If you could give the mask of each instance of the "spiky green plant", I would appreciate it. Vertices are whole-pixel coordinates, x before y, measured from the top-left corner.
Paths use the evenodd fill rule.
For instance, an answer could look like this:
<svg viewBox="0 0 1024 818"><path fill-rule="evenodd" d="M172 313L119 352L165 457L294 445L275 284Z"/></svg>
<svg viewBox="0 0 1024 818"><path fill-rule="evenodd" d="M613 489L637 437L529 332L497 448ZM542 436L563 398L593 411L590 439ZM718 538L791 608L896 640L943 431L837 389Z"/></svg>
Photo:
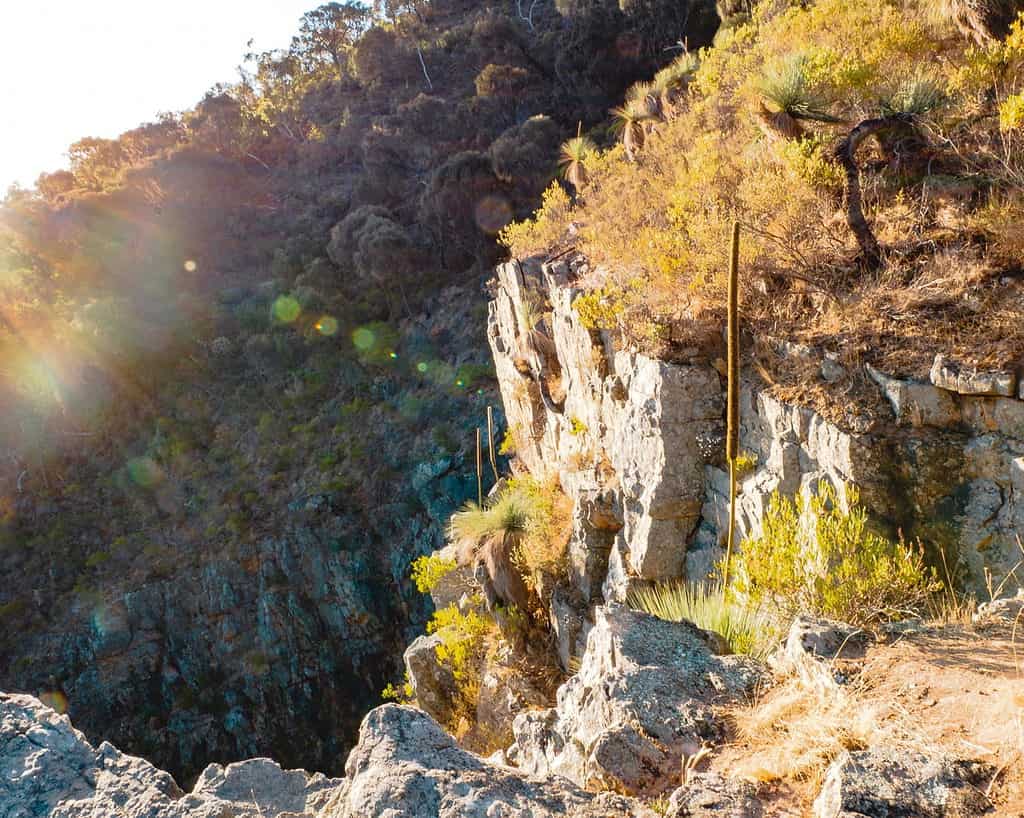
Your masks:
<svg viewBox="0 0 1024 818"><path fill-rule="evenodd" d="M637 82L628 89L626 96L626 105L634 110L639 118L643 120L655 120L660 119L662 114L660 96L660 89L652 82Z"/></svg>
<svg viewBox="0 0 1024 818"><path fill-rule="evenodd" d="M768 67L758 86L761 97L775 107L777 112L784 113L796 120L812 120L826 122L836 122L841 121L827 111L828 101L813 89L807 78L807 56L800 54L788 56Z"/></svg>
<svg viewBox="0 0 1024 818"><path fill-rule="evenodd" d="M693 584L677 581L637 589L630 593L627 599L628 606L668 621L689 621L701 628L720 634L734 653L763 657L769 653L779 636L771 623L759 610L745 607L729 599L720 585L700 583Z"/></svg>
<svg viewBox="0 0 1024 818"><path fill-rule="evenodd" d="M588 179L585 164L586 159L598 150L595 144L589 137L579 134L562 144L560 153L559 168L563 177L572 184L578 194L587 183Z"/></svg>
<svg viewBox="0 0 1024 818"><path fill-rule="evenodd" d="M915 117L924 117L943 107L948 99L945 87L935 78L923 73L900 82L892 92L881 101L881 111L884 116L904 115Z"/></svg>
<svg viewBox="0 0 1024 818"><path fill-rule="evenodd" d="M644 122L651 118L648 113L646 104L635 100L628 100L624 105L612 109L613 120L611 128L613 133L620 134L629 161L635 161L637 155L643 148L645 141Z"/></svg>
<svg viewBox="0 0 1024 818"><path fill-rule="evenodd" d="M491 504L482 506L477 503L469 502L459 511L454 513L450 520L450 538L457 543L467 540L478 541L498 533L524 532L529 522L531 511L521 492L504 491Z"/></svg>
<svg viewBox="0 0 1024 818"><path fill-rule="evenodd" d="M656 73L653 82L653 90L657 93L662 94L673 91L686 86L696 73L700 65L699 56L694 52L686 51L677 57L668 65Z"/></svg>

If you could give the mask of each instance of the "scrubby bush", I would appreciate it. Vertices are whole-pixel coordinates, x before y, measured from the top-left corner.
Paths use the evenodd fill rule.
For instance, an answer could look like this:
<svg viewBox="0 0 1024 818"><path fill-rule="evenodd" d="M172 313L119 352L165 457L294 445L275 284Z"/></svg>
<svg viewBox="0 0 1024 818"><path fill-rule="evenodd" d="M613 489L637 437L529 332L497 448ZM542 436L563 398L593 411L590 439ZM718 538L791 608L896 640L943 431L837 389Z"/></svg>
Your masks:
<svg viewBox="0 0 1024 818"><path fill-rule="evenodd" d="M437 659L452 672L456 687L453 697L453 723L447 726L457 734L464 733L469 726L475 723L477 702L479 698L481 669L491 646L498 637L497 626L492 618L473 607L464 611L452 604L435 612L427 627L428 633L437 633L441 640L436 649Z"/></svg>
<svg viewBox="0 0 1024 818"><path fill-rule="evenodd" d="M631 607L665 620L675 622L687 621L721 635L733 653L762 657L767 655L777 641L778 631L769 618L756 608L747 607L726 595L720 585L711 585L702 583L670 582L634 590L628 595L627 604Z"/></svg>
<svg viewBox="0 0 1024 818"><path fill-rule="evenodd" d="M794 501L776 493L771 499L759 535L745 539L741 552L733 561L734 581L729 590L744 604L766 608L781 623L800 613L818 615L860 625L872 625L887 620L922 614L930 595L939 589L933 570L926 568L921 550L901 541L894 542L870 530L866 512L858 503L858 492L847 486L845 503L840 502L834 489L823 480L812 497L799 496Z"/></svg>
<svg viewBox="0 0 1024 818"><path fill-rule="evenodd" d="M1012 25L1006 37L971 48L946 25L929 27L915 2L821 0L806 4L758 3L748 21L721 31L713 46L682 57L647 83L636 84L616 114L624 141L582 161L583 196L574 201L553 187L532 219L510 225L501 236L515 256L563 251L571 228L572 244L601 274L582 279L577 307L589 325L616 330L629 342L664 353L667 342L682 345L705 338L724 313L727 237L734 218L745 224L741 256L745 322L754 332L834 334L849 342L849 333L868 332L862 309L870 282L852 274L866 257L858 224L870 223L895 281L910 281L914 274L913 254L970 233L969 215L978 200L963 194L954 207L907 208L907 201L930 201L936 173L965 180L986 177L1002 195L1020 189L1024 177L1018 144L1024 107L1019 101L1024 53L1024 23ZM915 333L906 333L910 313L896 307L873 311L872 336L901 338L899 353L887 347L879 354L921 367L937 345L950 348L949 323L922 309L912 310ZM980 366L1009 366L1020 346L1020 331L1012 324L987 322L984 353L966 324L954 342L957 354ZM856 161L836 152L858 123L881 117L893 120L860 146ZM844 185L863 178L862 218L844 208ZM887 282L887 296L902 305L907 287ZM1006 300L976 286L969 299ZM838 296L825 304L818 294ZM847 175L847 159L858 173Z"/></svg>
<svg viewBox="0 0 1024 818"><path fill-rule="evenodd" d="M437 553L420 556L412 563L411 576L418 590L422 593L429 593L450 573L457 567L455 560L443 558Z"/></svg>

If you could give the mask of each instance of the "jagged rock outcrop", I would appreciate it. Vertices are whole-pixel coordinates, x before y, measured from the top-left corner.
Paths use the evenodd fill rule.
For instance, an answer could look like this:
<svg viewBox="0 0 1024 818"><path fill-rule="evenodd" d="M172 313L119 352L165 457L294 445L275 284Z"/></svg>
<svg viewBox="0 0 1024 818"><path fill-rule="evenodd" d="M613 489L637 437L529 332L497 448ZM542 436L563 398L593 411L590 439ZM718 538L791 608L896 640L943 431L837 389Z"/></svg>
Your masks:
<svg viewBox="0 0 1024 818"><path fill-rule="evenodd" d="M752 660L736 656L717 656L711 651L715 640L692 624L667 622L620 606L597 607L579 672L559 689L556 708L522 713L514 721L515 744L507 751L508 760L530 773L563 776L588 789L608 789L633 794L659 794L678 785L683 756L694 754L705 741L713 741L722 737L722 727L716 720L712 705L734 698L750 690L761 676L761 668Z"/></svg>
<svg viewBox="0 0 1024 818"><path fill-rule="evenodd" d="M830 767L821 792L814 805L814 818L965 818L986 812L991 805L983 792L994 771L990 764L938 756L927 756L911 750L891 748L873 748L868 750L842 754Z"/></svg>
<svg viewBox="0 0 1024 818"><path fill-rule="evenodd" d="M574 503L574 535L570 548L573 581L586 602L624 599L632 582L681 576L686 556L680 545L692 535L701 517L710 441L721 436L724 403L719 376L706 360L687 366L673 365L627 351L614 351L603 334L586 329L571 304L578 293L569 285L570 269L564 262L542 268L536 264L515 262L498 267L494 301L490 303L489 336L508 422L514 434L518 456L536 478L555 474ZM526 305L549 301L553 311L534 327L525 327ZM529 363L543 353L548 359L543 367Z"/></svg>
<svg viewBox="0 0 1024 818"><path fill-rule="evenodd" d="M685 576L693 581L706 577L721 557L728 526L728 475L721 461L725 384L711 364L719 339L707 339L706 347L675 352L671 363L615 347L608 332L586 329L572 305L583 293L573 285L584 260L570 257L549 263L526 259L499 266L493 285L488 334L509 425L515 433L518 458L536 477L555 475L575 506L568 589L553 614L564 664L582 648L588 606L607 600L623 600L634 583ZM791 495L827 480L839 490L853 485L879 526L946 553L973 591L984 590L986 571L1001 582L1019 558L1015 533L1024 527L1024 406L1014 373L967 372L939 356L930 383L902 379L866 366L865 389L872 379L893 411L888 419L881 401L877 415L863 414L855 404L845 407L846 422L836 423L810 408L781 401L759 382L747 381L741 391L741 447L755 463L738 488L739 535L756 534L773 491ZM836 354L779 342L776 348L817 363L824 385L835 380ZM550 311L537 321L537 304L546 304Z"/></svg>
<svg viewBox="0 0 1024 818"><path fill-rule="evenodd" d="M200 776L191 794L183 793L171 776L143 759L124 754L106 741L94 748L68 720L31 696L0 693L0 818L81 818L196 818L313 818L340 782L299 770L283 770L269 759L254 759L226 766L210 765Z"/></svg>
<svg viewBox="0 0 1024 818"><path fill-rule="evenodd" d="M654 814L633 800L608 793L597 795L583 791L563 779L542 779L488 762L459 747L430 717L415 708L387 704L370 712L362 724L359 742L346 763L346 779L323 810L322 818L494 818L547 818L561 815L570 818L603 818L629 815L638 818L654 818Z"/></svg>

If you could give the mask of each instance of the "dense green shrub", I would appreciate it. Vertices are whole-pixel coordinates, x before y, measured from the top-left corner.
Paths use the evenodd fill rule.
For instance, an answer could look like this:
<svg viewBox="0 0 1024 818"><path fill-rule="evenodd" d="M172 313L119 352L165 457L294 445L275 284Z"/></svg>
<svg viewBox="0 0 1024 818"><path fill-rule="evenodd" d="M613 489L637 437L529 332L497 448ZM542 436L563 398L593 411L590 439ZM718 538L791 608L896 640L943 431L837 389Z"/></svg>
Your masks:
<svg viewBox="0 0 1024 818"><path fill-rule="evenodd" d="M858 506L858 492L847 486L845 504L839 503L835 490L822 480L815 495L808 499L800 495L795 501L776 494L771 498L760 536L747 538L733 566L734 582L731 588L737 600L769 609L781 622L804 612L862 625L920 614L930 595L939 588L933 572L925 566L921 551L903 542L890 541L868 529L866 510Z"/></svg>

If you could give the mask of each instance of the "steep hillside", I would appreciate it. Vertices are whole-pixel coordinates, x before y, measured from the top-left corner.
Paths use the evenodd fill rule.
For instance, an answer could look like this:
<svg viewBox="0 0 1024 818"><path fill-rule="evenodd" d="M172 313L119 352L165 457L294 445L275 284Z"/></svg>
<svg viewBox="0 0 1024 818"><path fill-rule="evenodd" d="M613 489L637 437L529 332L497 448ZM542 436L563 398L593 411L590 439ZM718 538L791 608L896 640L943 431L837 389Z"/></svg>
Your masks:
<svg viewBox="0 0 1024 818"><path fill-rule="evenodd" d="M240 82L215 88L190 111L164 116L112 140L85 138L70 147L71 169L41 176L35 190L11 190L0 211L0 447L0 573L0 653L0 688L43 694L96 739L109 738L188 779L208 762L269 753L289 764L337 772L359 719L397 672L400 651L430 612L408 579L410 561L440 544L446 517L476 490L469 448L495 387L485 343L481 277L502 252L493 237L511 218L527 216L554 175L558 143L580 123L596 124L629 84L669 60L676 42L707 43L718 22L709 5L660 2L509 4L438 2L328 5L308 13L288 51L249 55Z"/></svg>

